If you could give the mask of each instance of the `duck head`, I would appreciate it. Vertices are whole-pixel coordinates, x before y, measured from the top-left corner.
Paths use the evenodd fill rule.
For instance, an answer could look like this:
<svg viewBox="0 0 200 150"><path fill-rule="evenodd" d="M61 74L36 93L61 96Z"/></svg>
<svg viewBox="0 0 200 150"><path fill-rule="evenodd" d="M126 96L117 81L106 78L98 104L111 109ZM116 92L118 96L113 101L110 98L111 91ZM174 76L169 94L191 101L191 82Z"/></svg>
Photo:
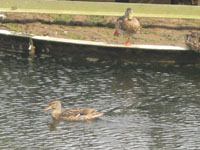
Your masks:
<svg viewBox="0 0 200 150"><path fill-rule="evenodd" d="M55 100L53 101L52 101L50 105L46 108L44 109L45 111L52 110L61 109L61 105L60 101L56 100Z"/></svg>
<svg viewBox="0 0 200 150"><path fill-rule="evenodd" d="M46 108L44 109L45 111L52 110L53 110L52 115L53 118L58 119L59 115L62 113L62 109L60 101L56 100L52 101L50 105Z"/></svg>
<svg viewBox="0 0 200 150"><path fill-rule="evenodd" d="M134 16L132 9L133 8L127 8L125 13L125 17L129 19L127 20L132 20L132 19Z"/></svg>

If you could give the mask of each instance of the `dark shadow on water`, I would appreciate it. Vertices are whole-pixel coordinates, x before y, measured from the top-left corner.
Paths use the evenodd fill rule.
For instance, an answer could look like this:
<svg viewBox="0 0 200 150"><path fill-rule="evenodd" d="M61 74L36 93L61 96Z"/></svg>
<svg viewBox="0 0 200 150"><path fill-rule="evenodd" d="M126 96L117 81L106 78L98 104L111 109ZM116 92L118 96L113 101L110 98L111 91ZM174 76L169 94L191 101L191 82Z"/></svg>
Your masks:
<svg viewBox="0 0 200 150"><path fill-rule="evenodd" d="M56 131L57 129L55 128L59 126L61 121L59 120L53 119L53 122L51 123L47 123L47 125L49 129L49 131Z"/></svg>
<svg viewBox="0 0 200 150"><path fill-rule="evenodd" d="M57 126L58 128L61 124L62 121L64 124L73 123L85 123L90 124L94 122L102 120L103 119L97 118L96 119L83 121L66 121L53 119L53 122L47 123L47 127L49 128L49 131L56 131L57 130Z"/></svg>

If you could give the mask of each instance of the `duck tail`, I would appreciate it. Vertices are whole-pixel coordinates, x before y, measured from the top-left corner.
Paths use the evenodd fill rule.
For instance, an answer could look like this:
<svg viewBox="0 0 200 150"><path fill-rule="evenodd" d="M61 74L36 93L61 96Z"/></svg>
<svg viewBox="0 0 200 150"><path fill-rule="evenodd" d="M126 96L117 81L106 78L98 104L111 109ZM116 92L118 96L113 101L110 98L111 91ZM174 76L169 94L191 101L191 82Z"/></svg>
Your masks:
<svg viewBox="0 0 200 150"><path fill-rule="evenodd" d="M93 118L95 118L99 117L103 115L103 113L99 112L93 112L92 114Z"/></svg>

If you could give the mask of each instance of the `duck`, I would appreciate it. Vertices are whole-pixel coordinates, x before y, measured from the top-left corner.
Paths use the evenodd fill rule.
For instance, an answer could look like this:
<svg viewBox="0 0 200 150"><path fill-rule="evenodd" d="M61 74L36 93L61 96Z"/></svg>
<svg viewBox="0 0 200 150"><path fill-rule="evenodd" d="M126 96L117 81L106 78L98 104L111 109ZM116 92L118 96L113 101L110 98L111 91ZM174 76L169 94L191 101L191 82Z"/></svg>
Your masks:
<svg viewBox="0 0 200 150"><path fill-rule="evenodd" d="M62 112L62 108L61 103L59 100L53 100L50 105L46 108L43 110L47 111L52 110L54 111L51 113L52 118L55 120L73 121L85 121L92 120L103 115L103 113L97 111L96 109L92 108L74 108L66 110Z"/></svg>
<svg viewBox="0 0 200 150"><path fill-rule="evenodd" d="M194 51L199 52L200 52L200 32L192 32L190 33L185 35L185 43L188 48Z"/></svg>
<svg viewBox="0 0 200 150"><path fill-rule="evenodd" d="M130 41L130 39L134 34L139 32L142 27L139 21L134 16L133 10L131 8L127 8L124 15L118 18L115 25L116 31L115 29L114 36L124 35L122 36L128 37L128 39L125 43L125 46L130 46L132 45Z"/></svg>
<svg viewBox="0 0 200 150"><path fill-rule="evenodd" d="M35 46L34 46L32 38L30 38L29 41L29 45L28 49L31 56L34 56L35 54Z"/></svg>

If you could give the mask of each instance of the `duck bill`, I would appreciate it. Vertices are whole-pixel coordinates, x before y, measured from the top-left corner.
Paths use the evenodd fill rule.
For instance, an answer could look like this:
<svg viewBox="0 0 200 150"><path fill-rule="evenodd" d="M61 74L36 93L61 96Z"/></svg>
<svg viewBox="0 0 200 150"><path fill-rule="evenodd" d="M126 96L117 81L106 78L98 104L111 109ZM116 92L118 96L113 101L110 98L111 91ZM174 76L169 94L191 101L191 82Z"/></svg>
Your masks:
<svg viewBox="0 0 200 150"><path fill-rule="evenodd" d="M128 19L131 20L132 20L133 16L134 17L133 13L129 13L128 15Z"/></svg>
<svg viewBox="0 0 200 150"><path fill-rule="evenodd" d="M44 111L47 111L52 109L52 107L50 106L46 108L45 107Z"/></svg>

